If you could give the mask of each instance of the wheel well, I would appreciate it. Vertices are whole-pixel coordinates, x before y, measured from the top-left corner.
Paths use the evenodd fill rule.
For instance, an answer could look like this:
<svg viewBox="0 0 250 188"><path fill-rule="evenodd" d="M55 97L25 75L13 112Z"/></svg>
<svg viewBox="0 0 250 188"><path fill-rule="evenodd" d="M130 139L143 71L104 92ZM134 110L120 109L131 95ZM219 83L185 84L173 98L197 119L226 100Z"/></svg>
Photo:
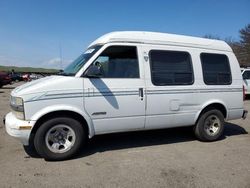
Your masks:
<svg viewBox="0 0 250 188"><path fill-rule="evenodd" d="M222 113L225 119L227 116L227 111L224 105L223 105L219 103L214 103L212 104L211 104L205 107L201 112L199 116L200 118L200 115L212 109L216 109L222 112ZM197 121L199 119L198 117Z"/></svg>
<svg viewBox="0 0 250 188"><path fill-rule="evenodd" d="M53 118L58 117L68 117L73 118L79 121L83 126L84 130L85 130L87 135L89 134L89 130L87 125L87 121L85 120L83 116L75 112L71 111L54 111L56 112L51 112L47 114L46 114L38 119L33 128L31 132L31 135L29 141L30 144L33 144L33 140L36 132L40 126L41 125L46 121Z"/></svg>

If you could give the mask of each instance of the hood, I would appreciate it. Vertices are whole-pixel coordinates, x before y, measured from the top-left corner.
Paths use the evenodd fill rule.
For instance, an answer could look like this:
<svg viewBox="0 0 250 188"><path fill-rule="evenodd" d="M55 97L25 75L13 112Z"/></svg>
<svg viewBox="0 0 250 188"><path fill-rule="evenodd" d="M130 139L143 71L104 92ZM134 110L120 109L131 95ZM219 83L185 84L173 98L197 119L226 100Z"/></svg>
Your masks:
<svg viewBox="0 0 250 188"><path fill-rule="evenodd" d="M13 96L18 96L22 97L22 96L38 94L42 94L53 91L81 89L79 84L74 84L76 80L78 80L77 83L83 79L81 78L72 77L66 76L50 76L48 77L47 77L32 81L22 85L14 89L11 94Z"/></svg>

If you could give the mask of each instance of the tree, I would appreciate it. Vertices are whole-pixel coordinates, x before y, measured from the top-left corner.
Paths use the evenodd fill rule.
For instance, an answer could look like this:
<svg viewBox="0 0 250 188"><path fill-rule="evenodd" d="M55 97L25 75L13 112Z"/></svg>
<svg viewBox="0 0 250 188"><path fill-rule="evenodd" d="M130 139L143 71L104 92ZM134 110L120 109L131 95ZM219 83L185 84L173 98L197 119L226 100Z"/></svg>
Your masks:
<svg viewBox="0 0 250 188"><path fill-rule="evenodd" d="M250 67L250 24L239 30L240 37L240 41L235 41L231 38L233 37L227 37L227 38L223 40L228 43L231 47L235 54L238 60L240 65L244 67ZM215 39L220 40L220 37L215 35L208 34L204 36L204 38Z"/></svg>
<svg viewBox="0 0 250 188"><path fill-rule="evenodd" d="M241 43L240 41L236 41L231 38L233 37L228 37L223 41L227 42L232 49L237 58L238 62L239 62L240 66L247 67L247 65L244 59L244 55L245 56L243 52L243 48Z"/></svg>
<svg viewBox="0 0 250 188"><path fill-rule="evenodd" d="M216 35L208 34L207 34L202 37L204 38L211 39L220 40L220 37Z"/></svg>
<svg viewBox="0 0 250 188"><path fill-rule="evenodd" d="M249 24L239 31L241 40L240 41L241 47L242 47L240 55L241 57L241 62L243 65L250 66L250 24Z"/></svg>

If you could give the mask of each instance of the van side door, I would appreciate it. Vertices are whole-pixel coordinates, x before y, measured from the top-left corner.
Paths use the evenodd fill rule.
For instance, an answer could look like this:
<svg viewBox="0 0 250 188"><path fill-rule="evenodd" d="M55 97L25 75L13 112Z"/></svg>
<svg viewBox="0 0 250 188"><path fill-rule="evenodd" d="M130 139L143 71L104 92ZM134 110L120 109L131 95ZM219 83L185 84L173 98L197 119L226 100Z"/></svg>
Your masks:
<svg viewBox="0 0 250 188"><path fill-rule="evenodd" d="M113 45L109 44L97 58L89 67L87 70L87 75L90 68L99 75L93 76L84 75L84 91L85 95L84 100L85 109L93 121L95 133L98 134L113 132L119 132L132 130L143 129L145 124L145 101L144 92L145 88L144 73L144 68L139 55L141 49L137 46L127 45L123 44L119 45L117 44Z"/></svg>
<svg viewBox="0 0 250 188"><path fill-rule="evenodd" d="M148 54L148 60L145 64L146 76L146 93L147 99L146 118L145 129L151 129L192 125L194 122L195 116L199 108L194 90L194 75L193 66L190 53L185 48L169 46L153 46L143 49L145 50L144 54Z"/></svg>

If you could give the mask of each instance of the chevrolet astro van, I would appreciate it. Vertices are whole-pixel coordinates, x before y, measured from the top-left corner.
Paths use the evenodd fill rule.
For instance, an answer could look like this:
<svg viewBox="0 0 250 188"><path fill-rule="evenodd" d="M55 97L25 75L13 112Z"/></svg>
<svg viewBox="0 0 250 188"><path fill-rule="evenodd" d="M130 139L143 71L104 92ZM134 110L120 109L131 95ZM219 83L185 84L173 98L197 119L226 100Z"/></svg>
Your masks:
<svg viewBox="0 0 250 188"><path fill-rule="evenodd" d="M86 141L96 135L119 132L159 129L174 127L192 126L196 137L202 141L215 141L223 134L224 122L228 120L243 118L247 116L247 111L243 109L243 80L238 62L231 48L223 41L162 33L125 31L106 34L95 41L74 61L59 75L43 78L23 85L12 90L10 104L12 111L5 116L5 124L8 134L20 140L24 146L33 146L39 155L47 160L62 160L70 158L77 153Z"/></svg>

